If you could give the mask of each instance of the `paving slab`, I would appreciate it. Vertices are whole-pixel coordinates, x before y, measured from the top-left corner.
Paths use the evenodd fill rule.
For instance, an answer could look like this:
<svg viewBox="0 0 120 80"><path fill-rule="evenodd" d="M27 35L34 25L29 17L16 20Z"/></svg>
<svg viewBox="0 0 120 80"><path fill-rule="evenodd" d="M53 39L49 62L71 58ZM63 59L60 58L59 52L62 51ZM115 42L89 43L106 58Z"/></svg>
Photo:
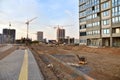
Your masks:
<svg viewBox="0 0 120 80"><path fill-rule="evenodd" d="M17 80L18 78L21 67L23 61L24 51L22 50L17 50L15 51L11 54L4 58L5 59L0 60L0 80Z"/></svg>
<svg viewBox="0 0 120 80"><path fill-rule="evenodd" d="M30 50L28 49L26 54L25 51L26 50L17 50L11 53L11 54L4 58L5 59L0 60L0 80L21 80L19 79L22 68L23 66L24 68L23 63L29 67L25 68L26 69L28 69L27 76L28 78L25 79L30 80L44 80L43 76L39 69L37 64ZM24 57L25 55L25 54L29 55L27 56L28 58L26 59L28 59L27 63L24 63L25 61ZM24 71L23 72L24 74Z"/></svg>

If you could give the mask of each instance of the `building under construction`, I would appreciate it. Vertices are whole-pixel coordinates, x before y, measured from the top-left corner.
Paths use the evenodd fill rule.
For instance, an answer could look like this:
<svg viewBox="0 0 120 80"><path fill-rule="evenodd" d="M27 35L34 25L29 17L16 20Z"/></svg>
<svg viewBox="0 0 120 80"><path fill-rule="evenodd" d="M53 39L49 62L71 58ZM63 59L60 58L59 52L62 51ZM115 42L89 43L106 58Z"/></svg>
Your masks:
<svg viewBox="0 0 120 80"><path fill-rule="evenodd" d="M16 30L14 29L3 29L3 37L4 35L3 40L4 40L3 43L15 43Z"/></svg>
<svg viewBox="0 0 120 80"><path fill-rule="evenodd" d="M42 31L38 31L37 34L37 39L39 42L43 42L43 32Z"/></svg>
<svg viewBox="0 0 120 80"><path fill-rule="evenodd" d="M64 43L65 37L65 29L58 28L57 31L57 42L61 44L62 43Z"/></svg>

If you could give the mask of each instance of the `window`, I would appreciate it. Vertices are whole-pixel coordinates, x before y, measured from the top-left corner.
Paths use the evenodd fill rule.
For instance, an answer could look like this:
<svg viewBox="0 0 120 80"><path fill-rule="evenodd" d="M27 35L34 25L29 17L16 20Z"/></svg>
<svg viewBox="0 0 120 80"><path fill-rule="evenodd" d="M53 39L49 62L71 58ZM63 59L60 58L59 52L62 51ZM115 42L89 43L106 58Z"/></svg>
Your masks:
<svg viewBox="0 0 120 80"><path fill-rule="evenodd" d="M83 22L87 21L86 20L86 18L82 18L78 21Z"/></svg>
<svg viewBox="0 0 120 80"><path fill-rule="evenodd" d="M93 26L92 25L91 22L89 25L88 23L86 27L88 28Z"/></svg>
<svg viewBox="0 0 120 80"><path fill-rule="evenodd" d="M110 33L110 29L103 29L102 32L104 34L109 34Z"/></svg>
<svg viewBox="0 0 120 80"><path fill-rule="evenodd" d="M86 27L86 25L82 25L81 24L80 29L85 29Z"/></svg>
<svg viewBox="0 0 120 80"><path fill-rule="evenodd" d="M116 28L116 33L120 33L120 28Z"/></svg>
<svg viewBox="0 0 120 80"><path fill-rule="evenodd" d="M98 0L87 0L86 4L87 8L90 7L94 6L100 3L100 1Z"/></svg>
<svg viewBox="0 0 120 80"><path fill-rule="evenodd" d="M102 9L105 9L109 7L109 3L107 2L106 2L102 4Z"/></svg>
<svg viewBox="0 0 120 80"><path fill-rule="evenodd" d="M88 28L91 27L96 27L100 26L100 22L98 21L99 22L94 22L89 24L88 23L86 27Z"/></svg>
<svg viewBox="0 0 120 80"><path fill-rule="evenodd" d="M94 33L92 31L88 31L87 34L88 35L92 35Z"/></svg>
<svg viewBox="0 0 120 80"><path fill-rule="evenodd" d="M85 0L79 0L81 2L79 3L83 3L87 1Z"/></svg>
<svg viewBox="0 0 120 80"><path fill-rule="evenodd" d="M97 18L98 17L97 14L98 13L87 16L86 20L87 18L87 20Z"/></svg>
<svg viewBox="0 0 120 80"><path fill-rule="evenodd" d="M115 18L112 18L112 23L115 23Z"/></svg>
<svg viewBox="0 0 120 80"><path fill-rule="evenodd" d="M113 28L112 31L112 33L116 33L114 34L120 33L120 28Z"/></svg>
<svg viewBox="0 0 120 80"><path fill-rule="evenodd" d="M84 12L80 12L79 15L81 17L86 16L86 11L82 11Z"/></svg>
<svg viewBox="0 0 120 80"><path fill-rule="evenodd" d="M100 24L100 22L94 22L93 24L93 28L95 26L99 26Z"/></svg>
<svg viewBox="0 0 120 80"><path fill-rule="evenodd" d="M109 34L110 33L110 29L106 29L106 34Z"/></svg>
<svg viewBox="0 0 120 80"><path fill-rule="evenodd" d="M97 18L98 17L97 14L95 14L87 16L87 20Z"/></svg>
<svg viewBox="0 0 120 80"><path fill-rule="evenodd" d="M100 8L99 10L99 5L98 5L96 6L95 7L95 12L99 12Z"/></svg>
<svg viewBox="0 0 120 80"><path fill-rule="evenodd" d="M113 7L119 5L120 5L120 0L112 0L112 5Z"/></svg>
<svg viewBox="0 0 120 80"><path fill-rule="evenodd" d="M112 8L112 16L115 16L120 15L120 6L119 6Z"/></svg>
<svg viewBox="0 0 120 80"><path fill-rule="evenodd" d="M103 25L109 25L109 20L104 20L102 21Z"/></svg>
<svg viewBox="0 0 120 80"><path fill-rule="evenodd" d="M95 10L95 7L93 5L92 10Z"/></svg>
<svg viewBox="0 0 120 80"><path fill-rule="evenodd" d="M100 30L94 30L93 31L89 31L88 30L87 35L96 35L100 34Z"/></svg>
<svg viewBox="0 0 120 80"><path fill-rule="evenodd" d="M81 11L85 9L86 9L86 5L83 5L79 7L80 12Z"/></svg>
<svg viewBox="0 0 120 80"><path fill-rule="evenodd" d="M120 22L120 16L112 18L112 23L116 23Z"/></svg>
<svg viewBox="0 0 120 80"><path fill-rule="evenodd" d="M109 11L104 11L103 13L103 17L104 17L109 15Z"/></svg>
<svg viewBox="0 0 120 80"><path fill-rule="evenodd" d="M88 41L84 40L80 40L80 43L86 43Z"/></svg>
<svg viewBox="0 0 120 80"><path fill-rule="evenodd" d="M97 25L100 26L100 22L97 22Z"/></svg>
<svg viewBox="0 0 120 80"><path fill-rule="evenodd" d="M95 23L93 23L93 26L95 26Z"/></svg>
<svg viewBox="0 0 120 80"><path fill-rule="evenodd" d="M93 35L97 35L100 34L100 30L93 30Z"/></svg>
<svg viewBox="0 0 120 80"><path fill-rule="evenodd" d="M80 32L80 36L86 36L86 32Z"/></svg>

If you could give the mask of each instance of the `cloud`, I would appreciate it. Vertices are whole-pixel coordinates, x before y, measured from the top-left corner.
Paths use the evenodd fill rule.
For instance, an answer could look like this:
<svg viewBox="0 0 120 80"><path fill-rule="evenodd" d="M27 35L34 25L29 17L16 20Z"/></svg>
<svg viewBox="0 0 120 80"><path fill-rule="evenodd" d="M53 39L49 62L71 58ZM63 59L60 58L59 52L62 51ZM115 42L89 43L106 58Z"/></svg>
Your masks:
<svg viewBox="0 0 120 80"><path fill-rule="evenodd" d="M40 16L39 9L38 11L39 5L36 0L5 0L1 2L0 5L0 12L3 12L1 13L0 14L0 22L1 26L7 25L6 26L7 28L10 21L12 24L12 29L13 27L19 31L19 33L21 29L21 33L26 31L25 25L26 27L25 22L27 19L30 19L37 16Z"/></svg>
<svg viewBox="0 0 120 80"><path fill-rule="evenodd" d="M9 15L7 16L9 20L9 17L11 20L11 18L15 19L17 16L17 19L22 19L37 16L35 15L39 15L39 13L37 9L38 7L38 2L37 4L36 0L16 0L18 1L12 0L7 0L3 1L1 4L0 2L1 6L1 9Z"/></svg>
<svg viewBox="0 0 120 80"><path fill-rule="evenodd" d="M78 4L76 0L65 0L67 1L61 0L28 0L0 0L0 27L7 28L8 28L9 23L10 21L12 25L11 28L15 28L17 31L17 38L26 37L26 25L25 23L26 21L35 17L39 17L38 18L30 23L30 27L29 32L33 33L37 31L44 31L46 37L50 39L51 39L56 37L55 30L46 28L49 27L46 25L62 25L75 24L75 26L71 27L71 28L67 28L68 33L66 34L76 36L76 32L71 34L71 30L72 32L74 31L72 30L77 31L73 29L70 29L73 28L77 29L78 25L78 23L76 23L78 20L78 14L77 10ZM31 35L36 37L35 35L31 34ZM1 28L0 28L1 30L3 29ZM53 27L55 26L51 26ZM44 25L46 26L43 26Z"/></svg>

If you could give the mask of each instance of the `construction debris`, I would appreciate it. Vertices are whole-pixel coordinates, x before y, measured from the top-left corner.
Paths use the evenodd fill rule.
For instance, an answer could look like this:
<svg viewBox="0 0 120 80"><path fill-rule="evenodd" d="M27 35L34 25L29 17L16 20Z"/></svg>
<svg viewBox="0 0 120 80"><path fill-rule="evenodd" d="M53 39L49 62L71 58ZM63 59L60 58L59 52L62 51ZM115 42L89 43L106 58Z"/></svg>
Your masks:
<svg viewBox="0 0 120 80"><path fill-rule="evenodd" d="M49 68L53 68L53 64L48 64L47 67Z"/></svg>

